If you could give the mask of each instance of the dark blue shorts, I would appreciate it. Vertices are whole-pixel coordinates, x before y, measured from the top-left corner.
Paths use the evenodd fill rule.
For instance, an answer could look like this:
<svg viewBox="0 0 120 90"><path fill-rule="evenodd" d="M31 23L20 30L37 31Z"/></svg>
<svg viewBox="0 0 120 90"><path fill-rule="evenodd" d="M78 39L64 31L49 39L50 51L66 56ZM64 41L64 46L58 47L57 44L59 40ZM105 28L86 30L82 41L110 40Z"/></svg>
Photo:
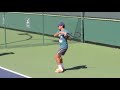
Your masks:
<svg viewBox="0 0 120 90"><path fill-rule="evenodd" d="M65 54L67 50L68 49L59 49L57 53L59 55L65 55Z"/></svg>

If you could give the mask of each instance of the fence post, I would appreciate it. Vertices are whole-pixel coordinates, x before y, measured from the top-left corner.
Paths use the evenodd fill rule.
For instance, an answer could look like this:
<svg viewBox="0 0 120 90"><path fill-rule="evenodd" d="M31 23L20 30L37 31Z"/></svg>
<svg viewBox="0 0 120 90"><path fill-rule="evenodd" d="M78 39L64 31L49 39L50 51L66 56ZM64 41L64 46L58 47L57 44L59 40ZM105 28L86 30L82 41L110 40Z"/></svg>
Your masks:
<svg viewBox="0 0 120 90"><path fill-rule="evenodd" d="M84 44L84 18L85 12L81 12L81 39Z"/></svg>
<svg viewBox="0 0 120 90"><path fill-rule="evenodd" d="M43 46L44 44L44 11L43 13Z"/></svg>
<svg viewBox="0 0 120 90"><path fill-rule="evenodd" d="M3 12L3 24L5 37L5 48L7 48L7 42L6 37L7 39L6 34L6 25L5 21L6 17L5 16L5 12Z"/></svg>

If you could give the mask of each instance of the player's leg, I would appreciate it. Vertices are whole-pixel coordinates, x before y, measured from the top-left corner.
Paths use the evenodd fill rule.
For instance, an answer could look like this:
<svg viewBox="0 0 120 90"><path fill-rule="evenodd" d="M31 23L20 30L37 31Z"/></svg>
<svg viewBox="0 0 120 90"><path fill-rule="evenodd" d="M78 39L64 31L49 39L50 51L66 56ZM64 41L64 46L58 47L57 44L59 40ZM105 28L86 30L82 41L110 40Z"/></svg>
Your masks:
<svg viewBox="0 0 120 90"><path fill-rule="evenodd" d="M60 54L60 58L61 66L63 69L64 70L63 60L62 56L64 56L67 50L68 49L62 49L61 52L57 53Z"/></svg>
<svg viewBox="0 0 120 90"><path fill-rule="evenodd" d="M63 60L62 56L60 56L61 67L64 69Z"/></svg>
<svg viewBox="0 0 120 90"><path fill-rule="evenodd" d="M56 55L55 54L55 59L57 63L58 67L58 69L56 69L56 72L63 72L64 70L63 62L62 55L64 55L67 50L68 49L60 49Z"/></svg>
<svg viewBox="0 0 120 90"><path fill-rule="evenodd" d="M55 58L56 62L58 65L64 62L63 61L63 60L61 55L57 54L56 53Z"/></svg>
<svg viewBox="0 0 120 90"><path fill-rule="evenodd" d="M55 58L56 62L58 66L58 70L59 69L63 70L64 69L63 66L63 61L61 55L57 54L56 53Z"/></svg>

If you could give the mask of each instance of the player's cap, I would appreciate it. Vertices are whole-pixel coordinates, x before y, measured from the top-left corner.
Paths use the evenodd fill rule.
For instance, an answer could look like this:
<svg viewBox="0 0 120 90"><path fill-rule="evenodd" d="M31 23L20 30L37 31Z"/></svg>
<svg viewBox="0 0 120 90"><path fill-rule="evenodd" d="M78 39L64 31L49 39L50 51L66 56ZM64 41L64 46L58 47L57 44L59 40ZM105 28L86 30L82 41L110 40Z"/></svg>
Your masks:
<svg viewBox="0 0 120 90"><path fill-rule="evenodd" d="M61 21L58 25L58 26L62 26L65 27L65 24L62 22Z"/></svg>

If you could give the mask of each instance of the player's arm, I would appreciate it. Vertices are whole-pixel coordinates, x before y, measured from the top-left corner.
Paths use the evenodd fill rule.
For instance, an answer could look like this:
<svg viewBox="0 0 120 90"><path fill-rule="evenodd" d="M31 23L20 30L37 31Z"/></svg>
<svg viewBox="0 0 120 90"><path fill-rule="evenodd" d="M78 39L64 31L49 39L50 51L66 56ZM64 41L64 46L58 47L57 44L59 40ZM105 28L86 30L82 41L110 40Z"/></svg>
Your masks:
<svg viewBox="0 0 120 90"><path fill-rule="evenodd" d="M68 39L66 40L70 40L71 42L72 39L69 34L70 33L64 32L60 32L60 34L64 34L64 36Z"/></svg>
<svg viewBox="0 0 120 90"><path fill-rule="evenodd" d="M59 32L59 34L64 34L62 35L67 36L67 32Z"/></svg>
<svg viewBox="0 0 120 90"><path fill-rule="evenodd" d="M58 37L59 36L59 32L58 32L54 34L54 37Z"/></svg>

